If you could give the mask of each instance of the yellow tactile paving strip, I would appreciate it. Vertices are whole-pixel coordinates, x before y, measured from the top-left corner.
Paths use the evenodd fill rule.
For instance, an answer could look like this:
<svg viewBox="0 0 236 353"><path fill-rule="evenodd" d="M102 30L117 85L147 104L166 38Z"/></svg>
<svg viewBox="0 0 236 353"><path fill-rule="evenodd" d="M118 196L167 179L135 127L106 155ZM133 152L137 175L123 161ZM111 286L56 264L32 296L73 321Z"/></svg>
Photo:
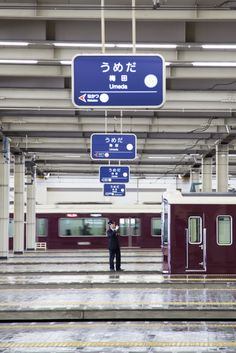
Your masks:
<svg viewBox="0 0 236 353"><path fill-rule="evenodd" d="M10 341L0 342L0 348L49 348L72 347L76 348L93 347L102 347L100 348L109 347L122 347L126 348L145 347L179 347L177 348L186 347L199 347L210 348L214 347L216 348L220 347L229 348L236 347L236 342L218 341L191 341L185 340L187 341L137 341L113 341L109 342L101 341L75 341L67 342L61 341L53 342L8 342ZM111 323L102 323L76 324L78 323L58 324L36 324L30 325L22 324L14 325L10 324L0 325L0 329L13 330L23 329L26 330L49 329L53 330L68 329L68 330L75 329L98 329L111 328ZM139 324L126 322L127 323L116 324L112 326L114 329L119 328L127 329L130 328L143 329L147 328L164 329L168 329L173 328L178 329L193 329L202 327L202 323L154 323L148 322ZM236 329L236 323L207 323L207 329L223 329L227 328Z"/></svg>
<svg viewBox="0 0 236 353"><path fill-rule="evenodd" d="M185 341L167 342L155 342L151 341L141 342L126 342L128 341L120 342L99 342L101 341L89 342L76 341L74 342L15 342L17 343L11 342L0 342L0 348L33 348L64 347L131 347L129 348L138 347L208 347L236 347L236 342L200 342L202 341L194 342Z"/></svg>

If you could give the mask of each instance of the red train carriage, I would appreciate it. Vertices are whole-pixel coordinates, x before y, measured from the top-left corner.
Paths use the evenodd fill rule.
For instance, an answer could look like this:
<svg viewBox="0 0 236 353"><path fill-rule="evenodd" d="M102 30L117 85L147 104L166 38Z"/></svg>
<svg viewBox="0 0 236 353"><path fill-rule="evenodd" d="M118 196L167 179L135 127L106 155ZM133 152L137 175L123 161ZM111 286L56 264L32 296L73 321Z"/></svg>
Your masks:
<svg viewBox="0 0 236 353"><path fill-rule="evenodd" d="M162 245L164 257L164 272L171 273L189 274L194 273L236 273L236 195L228 193L227 194L213 193L206 194L202 193L181 194L179 191L174 193L165 193L163 197L162 232Z"/></svg>
<svg viewBox="0 0 236 353"><path fill-rule="evenodd" d="M117 206L109 205L70 205L64 206L60 205L44 206L37 205L36 228L37 242L47 242L47 249L103 249L107 248L107 238L106 233L108 226L107 224L109 219L115 220L120 225L120 242L122 247L157 248L161 248L161 222L160 205L138 205L127 207L118 208ZM10 222L10 236L13 237L13 219ZM12 249L12 238L9 245Z"/></svg>

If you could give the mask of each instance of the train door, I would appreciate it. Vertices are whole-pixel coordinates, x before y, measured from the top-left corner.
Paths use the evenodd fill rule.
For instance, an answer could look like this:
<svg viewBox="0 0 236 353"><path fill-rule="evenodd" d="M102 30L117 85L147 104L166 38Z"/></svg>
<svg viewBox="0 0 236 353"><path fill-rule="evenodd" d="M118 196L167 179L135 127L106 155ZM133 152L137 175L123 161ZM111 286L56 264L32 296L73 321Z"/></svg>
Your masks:
<svg viewBox="0 0 236 353"><path fill-rule="evenodd" d="M140 219L138 218L128 217L126 218L120 218L119 222L120 228L120 235L126 237L128 237L128 247L133 247L136 242L135 239L138 236L140 236Z"/></svg>
<svg viewBox="0 0 236 353"><path fill-rule="evenodd" d="M191 272L206 271L206 231L203 224L204 218L201 216L190 216L188 219L188 227L186 230L186 271Z"/></svg>

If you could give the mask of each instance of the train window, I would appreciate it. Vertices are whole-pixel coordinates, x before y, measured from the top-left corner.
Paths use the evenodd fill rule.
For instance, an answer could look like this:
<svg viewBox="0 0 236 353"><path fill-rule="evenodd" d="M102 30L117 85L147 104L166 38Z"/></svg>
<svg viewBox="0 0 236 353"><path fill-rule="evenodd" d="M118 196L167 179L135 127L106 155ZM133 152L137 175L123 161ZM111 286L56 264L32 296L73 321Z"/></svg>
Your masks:
<svg viewBox="0 0 236 353"><path fill-rule="evenodd" d="M190 216L188 220L188 227L189 243L192 244L200 244L202 241L202 218L198 216Z"/></svg>
<svg viewBox="0 0 236 353"><path fill-rule="evenodd" d="M45 218L36 218L36 236L45 237L48 235L48 220Z"/></svg>
<svg viewBox="0 0 236 353"><path fill-rule="evenodd" d="M219 215L221 216L217 216L217 244L223 246L231 245L232 243L232 217L228 215Z"/></svg>
<svg viewBox="0 0 236 353"><path fill-rule="evenodd" d="M106 236L106 229L107 219L105 218L75 218L71 219L67 218L63 218L59 219L59 236L63 237L74 236Z"/></svg>
<svg viewBox="0 0 236 353"><path fill-rule="evenodd" d="M152 218L151 223L152 227L151 228L152 236L161 236L161 218Z"/></svg>
<svg viewBox="0 0 236 353"><path fill-rule="evenodd" d="M9 220L9 225L8 232L9 238L13 238L14 234L14 220L15 219L11 218Z"/></svg>
<svg viewBox="0 0 236 353"><path fill-rule="evenodd" d="M169 211L168 202L165 200L163 200L163 204L162 221L162 227L161 231L162 237L162 245L164 245L168 244L168 229L169 223L168 225L169 219Z"/></svg>
<svg viewBox="0 0 236 353"><path fill-rule="evenodd" d="M120 235L123 236L139 236L140 234L140 219L138 218L120 218L119 221L120 231Z"/></svg>

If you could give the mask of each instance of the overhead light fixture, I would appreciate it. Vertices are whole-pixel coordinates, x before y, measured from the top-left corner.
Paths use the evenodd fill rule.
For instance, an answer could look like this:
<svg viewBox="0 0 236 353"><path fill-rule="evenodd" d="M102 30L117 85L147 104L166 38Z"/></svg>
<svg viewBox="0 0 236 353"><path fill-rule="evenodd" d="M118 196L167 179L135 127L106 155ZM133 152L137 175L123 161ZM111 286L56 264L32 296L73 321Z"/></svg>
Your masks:
<svg viewBox="0 0 236 353"><path fill-rule="evenodd" d="M236 67L236 62L192 62L192 65L196 67Z"/></svg>
<svg viewBox="0 0 236 353"><path fill-rule="evenodd" d="M55 42L52 44L56 47L69 47L73 48L73 47L77 48L81 47L82 48L101 48L103 44L99 43L77 43L59 42ZM152 48L159 49L175 49L177 48L177 44L165 44L159 43L161 44L151 43L136 43L135 47L137 48L144 49L154 49ZM104 47L109 48L133 48L133 44L131 43L105 43Z"/></svg>
<svg viewBox="0 0 236 353"><path fill-rule="evenodd" d="M37 64L38 62L38 60L28 60L12 59L0 59L0 64Z"/></svg>
<svg viewBox="0 0 236 353"><path fill-rule="evenodd" d="M63 65L71 65L72 61L70 60L62 60L59 62Z"/></svg>
<svg viewBox="0 0 236 353"><path fill-rule="evenodd" d="M101 48L102 44L100 43L76 43L60 42L55 42L52 44L56 47L83 47L90 48L88 47L95 48Z"/></svg>
<svg viewBox="0 0 236 353"><path fill-rule="evenodd" d="M65 155L62 157L75 158L79 158L82 156L78 155Z"/></svg>
<svg viewBox="0 0 236 353"><path fill-rule="evenodd" d="M136 44L136 48L148 48L153 49L151 48L160 49L175 49L177 48L177 44Z"/></svg>
<svg viewBox="0 0 236 353"><path fill-rule="evenodd" d="M177 48L177 44L164 44L140 43L136 43L135 47L138 49L175 49ZM133 48L133 44L129 43L116 43L118 44L113 44L114 47L121 48Z"/></svg>
<svg viewBox="0 0 236 353"><path fill-rule="evenodd" d="M152 159L176 159L176 157L166 156L150 156L147 158Z"/></svg>
<svg viewBox="0 0 236 353"><path fill-rule="evenodd" d="M0 46L28 46L29 44L28 42L14 41L0 41Z"/></svg>
<svg viewBox="0 0 236 353"><path fill-rule="evenodd" d="M236 49L236 44L205 44L201 46L204 49L211 49L209 50L214 49L212 50L217 49L222 50L227 49L225 50L230 49Z"/></svg>

